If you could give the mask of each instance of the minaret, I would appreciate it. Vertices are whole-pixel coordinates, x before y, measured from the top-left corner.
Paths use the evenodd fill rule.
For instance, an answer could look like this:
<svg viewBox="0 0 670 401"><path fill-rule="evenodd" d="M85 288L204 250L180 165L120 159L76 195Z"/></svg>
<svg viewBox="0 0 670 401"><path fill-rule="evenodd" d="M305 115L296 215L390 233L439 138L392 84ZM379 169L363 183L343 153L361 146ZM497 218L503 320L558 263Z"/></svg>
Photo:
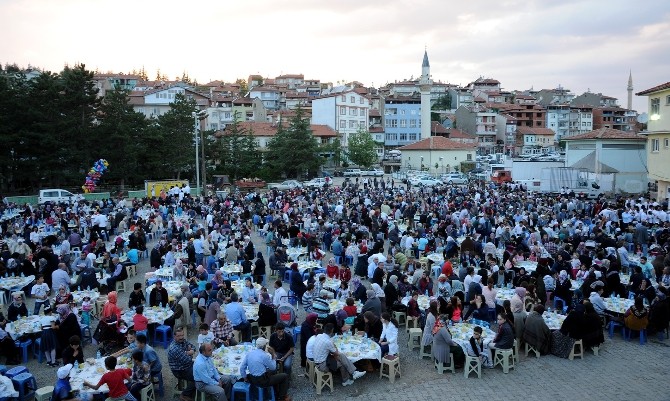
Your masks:
<svg viewBox="0 0 670 401"><path fill-rule="evenodd" d="M429 138L431 134L431 91L432 81L430 75L430 67L426 49L424 53L422 65L422 74L419 83L421 98L421 131L419 140Z"/></svg>
<svg viewBox="0 0 670 401"><path fill-rule="evenodd" d="M628 91L627 108L628 110L632 110L633 89L632 70L631 72L630 70L629 75L627 90Z"/></svg>

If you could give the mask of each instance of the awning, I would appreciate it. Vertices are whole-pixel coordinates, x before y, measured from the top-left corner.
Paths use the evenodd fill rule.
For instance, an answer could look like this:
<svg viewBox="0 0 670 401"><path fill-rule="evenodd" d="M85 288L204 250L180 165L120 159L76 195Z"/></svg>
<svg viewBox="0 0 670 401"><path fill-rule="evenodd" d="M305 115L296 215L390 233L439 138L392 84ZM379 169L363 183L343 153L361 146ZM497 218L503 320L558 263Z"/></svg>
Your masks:
<svg viewBox="0 0 670 401"><path fill-rule="evenodd" d="M585 169L589 172L596 173L596 163L595 150L574 164L568 167L576 168ZM603 173L607 174L612 173L619 173L619 170L598 161L599 167L599 173Z"/></svg>

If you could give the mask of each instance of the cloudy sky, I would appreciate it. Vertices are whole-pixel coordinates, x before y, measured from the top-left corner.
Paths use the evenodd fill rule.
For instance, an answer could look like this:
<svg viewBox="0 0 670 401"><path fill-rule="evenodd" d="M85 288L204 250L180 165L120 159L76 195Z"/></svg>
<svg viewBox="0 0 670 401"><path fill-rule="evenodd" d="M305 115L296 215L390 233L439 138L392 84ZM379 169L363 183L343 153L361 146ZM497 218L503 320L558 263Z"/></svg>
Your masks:
<svg viewBox="0 0 670 401"><path fill-rule="evenodd" d="M172 78L185 72L200 82L218 79L229 81L255 73L270 77L285 73L298 73L327 82L356 80L374 86L419 75L424 47L428 49L434 80L464 85L480 76L497 78L507 90L563 86L578 94L588 90L616 96L625 107L628 72L632 70L636 92L670 80L670 0L541 1L489 0L461 1L433 0L266 0L244 1L215 0L185 1L161 0L0 0L0 62L35 66L59 72L64 64L85 63L88 68L101 71L126 72L144 67L152 79L158 70ZM636 98L633 106L642 112L646 109L646 99Z"/></svg>

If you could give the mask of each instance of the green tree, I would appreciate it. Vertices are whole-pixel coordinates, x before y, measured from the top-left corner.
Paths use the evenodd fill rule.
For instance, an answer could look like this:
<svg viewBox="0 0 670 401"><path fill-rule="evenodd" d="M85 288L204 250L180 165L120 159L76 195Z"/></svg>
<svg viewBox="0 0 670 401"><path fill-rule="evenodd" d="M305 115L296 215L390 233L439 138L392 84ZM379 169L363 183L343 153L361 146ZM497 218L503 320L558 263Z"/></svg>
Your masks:
<svg viewBox="0 0 670 401"><path fill-rule="evenodd" d="M158 117L157 122L160 129L160 140L152 147L151 151L160 148L156 155L161 158L164 172L173 177L179 178L183 172L195 172L195 149L194 134L195 122L192 113L196 112L196 104L194 99L186 99L183 94L177 93L169 111Z"/></svg>
<svg viewBox="0 0 670 401"><path fill-rule="evenodd" d="M348 146L348 158L355 164L362 167L369 168L379 160L375 149L377 145L368 131L359 128L358 133L349 135Z"/></svg>
<svg viewBox="0 0 670 401"><path fill-rule="evenodd" d="M309 120L304 114L304 110L299 106L296 110L295 115L290 118L288 127L284 128L282 124L279 124L277 132L268 144L267 161L271 171L275 171L277 175L283 174L294 179L304 174L315 173L323 163L323 159L319 155L320 148L318 143L311 130Z"/></svg>
<svg viewBox="0 0 670 401"><path fill-rule="evenodd" d="M448 92L438 98L431 108L431 110L439 110L437 111L447 110L451 109L451 96ZM442 121L440 113L435 112L431 112L431 121L437 121L441 123Z"/></svg>
<svg viewBox="0 0 670 401"><path fill-rule="evenodd" d="M321 145L319 153L323 155L324 154L329 154L334 166L337 167L341 164L343 159L344 153L341 146L341 141L337 138L331 142Z"/></svg>
<svg viewBox="0 0 670 401"><path fill-rule="evenodd" d="M105 178L110 181L118 181L123 190L127 180L131 184L137 185L141 184L139 178L139 158L147 125L144 115L135 111L129 103L128 91L119 89L108 91L100 108L99 124L96 130L96 137L100 138L105 145L100 156L111 164Z"/></svg>
<svg viewBox="0 0 670 401"><path fill-rule="evenodd" d="M246 96L249 91L248 89L248 85L246 80L241 78L239 78L235 81L240 87L240 96L244 97L245 96Z"/></svg>

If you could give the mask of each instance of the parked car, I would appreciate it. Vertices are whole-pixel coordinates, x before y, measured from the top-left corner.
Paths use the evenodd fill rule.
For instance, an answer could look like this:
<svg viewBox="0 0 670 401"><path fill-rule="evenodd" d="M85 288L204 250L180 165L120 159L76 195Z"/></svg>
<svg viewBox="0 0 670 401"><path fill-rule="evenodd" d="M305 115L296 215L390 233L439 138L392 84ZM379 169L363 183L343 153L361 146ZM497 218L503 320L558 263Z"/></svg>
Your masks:
<svg viewBox="0 0 670 401"><path fill-rule="evenodd" d="M327 183L325 178L313 178L313 179L303 183L304 188L323 188L326 184Z"/></svg>
<svg viewBox="0 0 670 401"><path fill-rule="evenodd" d="M450 184L467 184L468 180L468 177L462 173L458 172L454 172L445 174L441 177L442 182L452 185Z"/></svg>
<svg viewBox="0 0 670 401"><path fill-rule="evenodd" d="M412 186L428 186L430 187L443 184L442 183L442 182L437 180L432 177L423 175L425 176L416 176L409 178L409 181Z"/></svg>
<svg viewBox="0 0 670 401"><path fill-rule="evenodd" d="M47 202L50 202L54 204L63 203L70 203L75 200L76 195L66 190L62 189L44 189L39 191L38 202L39 204L43 204Z"/></svg>
<svg viewBox="0 0 670 401"><path fill-rule="evenodd" d="M349 168L351 169L346 169L343 174L343 176L348 177L358 177L362 176L362 171L359 169Z"/></svg>
<svg viewBox="0 0 670 401"><path fill-rule="evenodd" d="M367 176L381 177L385 174L384 173L383 171L379 169L373 168L374 169L364 170L362 171L362 175Z"/></svg>
<svg viewBox="0 0 670 401"><path fill-rule="evenodd" d="M297 188L302 188L303 186L301 183L295 180L287 180L280 183L272 183L268 184L268 188L270 189L274 189L282 191L287 190L291 190Z"/></svg>

